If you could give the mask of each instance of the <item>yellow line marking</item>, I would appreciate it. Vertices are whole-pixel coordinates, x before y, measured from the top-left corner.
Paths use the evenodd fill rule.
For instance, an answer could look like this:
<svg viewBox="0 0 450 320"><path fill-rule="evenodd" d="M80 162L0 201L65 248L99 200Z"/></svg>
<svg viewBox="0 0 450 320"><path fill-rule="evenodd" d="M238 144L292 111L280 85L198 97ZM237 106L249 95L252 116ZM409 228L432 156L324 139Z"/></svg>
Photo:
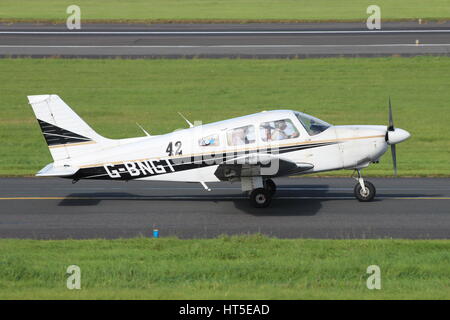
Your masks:
<svg viewBox="0 0 450 320"><path fill-rule="evenodd" d="M2 197L4 198L0 198L0 200L55 200L72 199L92 199L94 198L89 198L67 197Z"/></svg>
<svg viewBox="0 0 450 320"><path fill-rule="evenodd" d="M103 197L1 197L0 200L119 200L147 199L151 200L153 197L149 196L149 197L145 196L125 197L110 197L107 196ZM380 197L380 199L403 200L450 200L450 197ZM324 197L308 197L311 199L318 198L316 199L321 199ZM329 197L334 199L338 199L341 197L337 196L338 197ZM168 200L169 199L174 196L167 196ZM158 198L164 198L164 196L158 196ZM283 199L283 197L280 198Z"/></svg>
<svg viewBox="0 0 450 320"><path fill-rule="evenodd" d="M406 200L450 200L450 197L396 197L394 198L391 199Z"/></svg>

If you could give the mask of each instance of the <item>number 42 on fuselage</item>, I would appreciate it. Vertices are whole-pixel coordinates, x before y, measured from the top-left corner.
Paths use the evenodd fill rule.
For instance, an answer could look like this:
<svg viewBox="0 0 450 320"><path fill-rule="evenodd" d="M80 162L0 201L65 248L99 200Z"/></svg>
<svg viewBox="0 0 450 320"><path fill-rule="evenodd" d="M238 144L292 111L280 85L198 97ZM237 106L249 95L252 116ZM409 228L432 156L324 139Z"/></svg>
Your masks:
<svg viewBox="0 0 450 320"><path fill-rule="evenodd" d="M359 125L333 126L321 120L300 112L289 110L268 111L203 125L194 126L189 122L189 128L161 135L150 135L146 132L146 136L126 139L109 139L99 135L85 122L57 95L36 95L28 97L54 161L38 172L36 176L46 176L70 178L76 181L80 179L137 180L199 182L208 190L206 183L219 181L240 182L243 193L247 192L254 207L267 207L276 191L276 186L272 179L281 176L298 175L344 169L353 169L357 171L357 183L354 190L356 198L361 201L371 201L375 195L375 187L369 182L363 180L359 170L379 160L391 145L395 172L396 168L395 145L409 138L410 134L405 130L394 128L391 107L389 100L389 125Z"/></svg>

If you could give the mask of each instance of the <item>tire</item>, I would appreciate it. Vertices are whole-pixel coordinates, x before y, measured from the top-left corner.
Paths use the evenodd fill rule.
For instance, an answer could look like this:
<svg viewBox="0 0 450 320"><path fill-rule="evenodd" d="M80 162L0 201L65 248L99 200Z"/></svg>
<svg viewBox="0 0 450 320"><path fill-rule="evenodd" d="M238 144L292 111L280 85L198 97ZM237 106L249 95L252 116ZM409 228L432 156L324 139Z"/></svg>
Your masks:
<svg viewBox="0 0 450 320"><path fill-rule="evenodd" d="M363 192L361 185L357 183L354 188L354 194L357 199L361 202L368 202L373 200L376 194L376 189L374 185L370 182L368 181L364 181L365 188L367 193L365 195Z"/></svg>
<svg viewBox="0 0 450 320"><path fill-rule="evenodd" d="M272 197L276 192L276 185L272 179L268 179L264 181L264 187L269 193Z"/></svg>
<svg viewBox="0 0 450 320"><path fill-rule="evenodd" d="M266 189L262 188L258 188L253 190L250 194L250 200L252 204L255 208L262 208L267 207L271 204L272 197L268 191Z"/></svg>

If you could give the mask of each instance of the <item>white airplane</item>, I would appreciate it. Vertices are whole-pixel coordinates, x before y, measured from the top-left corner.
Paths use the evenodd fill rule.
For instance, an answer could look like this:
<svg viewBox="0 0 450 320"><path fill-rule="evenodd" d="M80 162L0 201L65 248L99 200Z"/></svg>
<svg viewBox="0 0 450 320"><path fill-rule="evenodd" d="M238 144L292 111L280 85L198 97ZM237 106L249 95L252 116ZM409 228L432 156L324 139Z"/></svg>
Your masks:
<svg viewBox="0 0 450 320"><path fill-rule="evenodd" d="M378 161L391 145L394 168L396 174L396 144L410 138L409 132L393 126L391 102L389 98L389 125L356 125L335 126L303 113L290 110L277 110L257 113L214 123L194 126L186 119L190 127L162 135L150 135L144 130L145 136L126 139L108 139L98 134L87 124L57 95L36 95L28 97L49 148L54 161L38 172L36 176L71 178L74 183L81 179L133 180L197 182L210 192L206 183L219 181L240 182L242 191L247 192L254 207L268 207L277 187L271 178L283 176L308 174L343 169L354 169L357 174L354 195L360 201L371 201L376 193L374 185L362 178L360 170Z"/></svg>

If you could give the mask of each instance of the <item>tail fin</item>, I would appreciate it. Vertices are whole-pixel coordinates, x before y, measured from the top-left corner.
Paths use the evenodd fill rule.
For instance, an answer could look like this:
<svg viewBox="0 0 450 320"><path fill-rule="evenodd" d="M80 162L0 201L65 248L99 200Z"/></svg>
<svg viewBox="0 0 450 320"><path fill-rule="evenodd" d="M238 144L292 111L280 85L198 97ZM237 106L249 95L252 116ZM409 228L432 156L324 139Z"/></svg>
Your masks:
<svg viewBox="0 0 450 320"><path fill-rule="evenodd" d="M75 157L99 148L98 144L108 140L98 134L85 122L57 95L36 95L27 97L35 114L54 161L62 160Z"/></svg>

